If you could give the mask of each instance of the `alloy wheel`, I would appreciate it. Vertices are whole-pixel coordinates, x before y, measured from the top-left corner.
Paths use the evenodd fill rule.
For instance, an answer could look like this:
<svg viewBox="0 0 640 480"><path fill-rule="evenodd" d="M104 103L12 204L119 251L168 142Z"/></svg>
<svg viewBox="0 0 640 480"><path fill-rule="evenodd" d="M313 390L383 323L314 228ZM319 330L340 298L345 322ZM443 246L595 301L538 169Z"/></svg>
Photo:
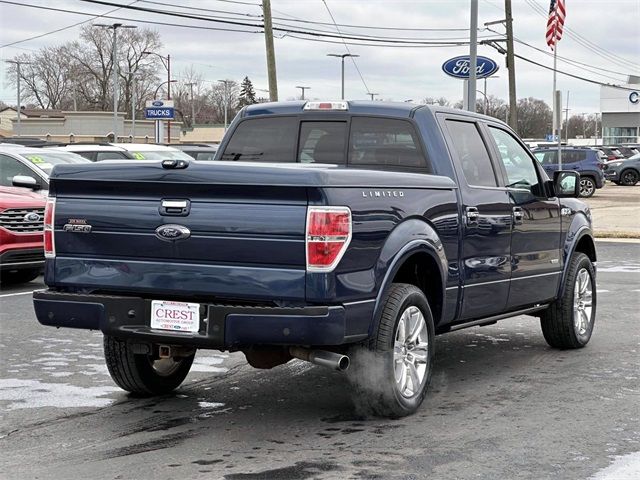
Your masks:
<svg viewBox="0 0 640 480"><path fill-rule="evenodd" d="M580 196L584 197L588 197L592 195L595 189L595 186L593 182L589 179L584 178L580 180Z"/></svg>
<svg viewBox="0 0 640 480"><path fill-rule="evenodd" d="M586 269L582 268L577 274L574 289L573 316L576 335L583 336L588 333L592 322L593 298L593 287L591 277Z"/></svg>
<svg viewBox="0 0 640 480"><path fill-rule="evenodd" d="M418 394L422 391L429 365L429 342L427 325L423 314L420 309L414 306L409 306L402 314L397 325L394 346L394 375L397 389L400 394L406 398L411 398Z"/></svg>

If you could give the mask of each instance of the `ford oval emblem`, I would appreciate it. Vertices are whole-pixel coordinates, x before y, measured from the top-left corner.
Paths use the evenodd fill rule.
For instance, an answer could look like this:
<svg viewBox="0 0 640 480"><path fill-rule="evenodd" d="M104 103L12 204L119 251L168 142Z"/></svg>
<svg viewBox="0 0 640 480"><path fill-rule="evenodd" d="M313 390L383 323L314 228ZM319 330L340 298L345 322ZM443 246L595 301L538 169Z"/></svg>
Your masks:
<svg viewBox="0 0 640 480"><path fill-rule="evenodd" d="M155 234L158 239L165 241L174 241L183 240L189 238L191 234L190 230L186 227L181 225L172 224L160 225L155 231Z"/></svg>
<svg viewBox="0 0 640 480"><path fill-rule="evenodd" d="M33 212L29 212L23 217L23 221L33 223L38 222L41 218L41 216L37 213Z"/></svg>
<svg viewBox="0 0 640 480"><path fill-rule="evenodd" d="M448 75L456 78L467 79L469 78L470 68L470 58L467 54L466 56L460 56L449 59L442 66L442 70ZM487 57L477 56L476 71L476 78L485 78L494 74L499 68L496 62Z"/></svg>
<svg viewBox="0 0 640 480"><path fill-rule="evenodd" d="M152 102L152 105L155 107L160 107L164 105L164 102L160 100L156 100Z"/></svg>

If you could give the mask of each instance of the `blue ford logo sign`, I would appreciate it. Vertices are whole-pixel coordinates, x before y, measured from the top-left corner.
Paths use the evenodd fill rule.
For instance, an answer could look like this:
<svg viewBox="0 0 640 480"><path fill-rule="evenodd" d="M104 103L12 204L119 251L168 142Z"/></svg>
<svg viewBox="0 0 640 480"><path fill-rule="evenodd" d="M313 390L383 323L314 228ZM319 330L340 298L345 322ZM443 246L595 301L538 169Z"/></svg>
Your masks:
<svg viewBox="0 0 640 480"><path fill-rule="evenodd" d="M160 100L156 100L152 102L152 105L156 107L160 107L164 105L164 102Z"/></svg>
<svg viewBox="0 0 640 480"><path fill-rule="evenodd" d="M191 232L187 227L180 225L172 224L160 225L155 231L155 234L158 239L165 241L176 241L186 239L190 237Z"/></svg>
<svg viewBox="0 0 640 480"><path fill-rule="evenodd" d="M33 212L31 212L26 214L22 219L26 222L32 222L30 223L38 222L41 218L40 214Z"/></svg>
<svg viewBox="0 0 640 480"><path fill-rule="evenodd" d="M442 70L448 75L456 78L467 79L469 78L470 68L470 57L468 55L451 58L442 65ZM487 57L477 56L476 71L476 78L485 78L494 74L499 68L496 62Z"/></svg>

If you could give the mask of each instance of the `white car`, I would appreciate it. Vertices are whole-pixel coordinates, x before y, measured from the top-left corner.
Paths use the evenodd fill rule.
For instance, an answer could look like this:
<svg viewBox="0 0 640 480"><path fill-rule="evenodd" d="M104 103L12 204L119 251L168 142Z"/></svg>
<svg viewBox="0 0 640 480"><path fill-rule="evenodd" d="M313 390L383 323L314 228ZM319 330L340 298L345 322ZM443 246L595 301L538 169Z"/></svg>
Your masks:
<svg viewBox="0 0 640 480"><path fill-rule="evenodd" d="M187 154L175 148L162 145L152 144L126 143L121 143L117 144L111 144L128 151L135 159L142 160L193 160L193 158Z"/></svg>
<svg viewBox="0 0 640 480"><path fill-rule="evenodd" d="M75 143L59 147L51 147L52 150L61 150L75 153L84 157L91 161L114 160L125 160L134 158L132 154L119 145L83 143Z"/></svg>

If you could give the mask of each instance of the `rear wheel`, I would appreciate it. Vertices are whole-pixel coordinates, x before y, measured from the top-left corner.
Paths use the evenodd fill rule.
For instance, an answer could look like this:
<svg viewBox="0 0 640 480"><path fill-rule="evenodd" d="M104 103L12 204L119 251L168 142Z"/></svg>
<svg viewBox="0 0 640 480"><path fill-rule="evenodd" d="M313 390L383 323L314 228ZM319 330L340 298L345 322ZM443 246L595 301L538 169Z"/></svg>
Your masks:
<svg viewBox="0 0 640 480"><path fill-rule="evenodd" d="M41 268L31 268L29 269L24 269L9 271L5 271L0 274L0 279L1 283L5 284L9 284L26 283L31 281L40 276Z"/></svg>
<svg viewBox="0 0 640 480"><path fill-rule="evenodd" d="M132 393L143 396L161 395L171 392L181 384L188 374L196 353L183 357L161 358L145 353L135 353L132 344L123 339L105 335L103 344L106 363L110 374L115 383L123 389Z"/></svg>
<svg viewBox="0 0 640 480"><path fill-rule="evenodd" d="M622 185L629 186L633 186L637 184L640 176L636 170L628 169L621 172L620 177L620 181Z"/></svg>
<svg viewBox="0 0 640 480"><path fill-rule="evenodd" d="M589 341L593 331L596 312L596 299L595 272L591 261L587 255L580 252L573 254L565 280L562 296L553 303L541 316L541 325L544 337L549 345L556 348L568 349L583 348Z"/></svg>
<svg viewBox="0 0 640 480"><path fill-rule="evenodd" d="M353 363L349 376L356 394L354 399L357 406L375 415L391 417L401 417L414 413L421 404L426 394L431 377L434 354L434 325L430 308L423 292L415 286L407 284L392 284L385 298L382 314L377 331L367 345L360 346L352 352Z"/></svg>
<svg viewBox="0 0 640 480"><path fill-rule="evenodd" d="M596 187L595 181L590 177L580 177L580 197L586 198L591 197L595 193Z"/></svg>

